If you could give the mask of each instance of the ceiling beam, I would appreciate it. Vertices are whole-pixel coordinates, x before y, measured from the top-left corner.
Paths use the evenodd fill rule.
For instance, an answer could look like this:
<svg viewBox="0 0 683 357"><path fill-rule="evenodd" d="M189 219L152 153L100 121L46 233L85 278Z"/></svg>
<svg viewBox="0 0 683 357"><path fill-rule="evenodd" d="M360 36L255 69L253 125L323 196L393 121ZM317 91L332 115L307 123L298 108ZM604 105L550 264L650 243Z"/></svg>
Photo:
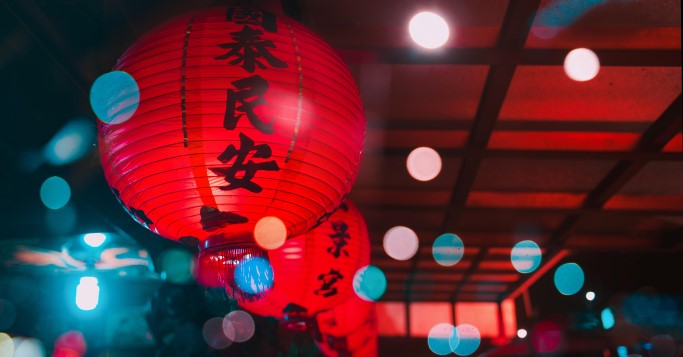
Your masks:
<svg viewBox="0 0 683 357"><path fill-rule="evenodd" d="M435 147L441 157L450 158L469 158L475 155L480 159L485 158L509 158L532 159L565 159L588 160L634 160L657 161L677 161L681 160L681 156L680 152L642 151L601 151L579 150L528 150L506 149L490 149L483 152L481 150L464 148L441 148ZM370 147L364 149L364 156L369 156L373 155L406 157L415 147L405 148L389 148L385 147L379 148L375 148Z"/></svg>
<svg viewBox="0 0 683 357"><path fill-rule="evenodd" d="M665 208L653 209L649 208L611 209L607 210L597 207L585 207L569 208L547 207L497 207L489 206L485 207L479 206L475 207L467 206L462 208L463 212L503 214L508 213L518 213L531 214L544 213L565 214L569 215L573 214L588 215L598 215L604 213L628 216L679 216L683 215L683 211L680 207L672 208ZM440 206L429 206L410 204L361 204L363 208L397 212L402 211L443 212L446 207Z"/></svg>
<svg viewBox="0 0 683 357"><path fill-rule="evenodd" d="M445 64L468 65L511 65L530 66L535 65L562 66L567 53L573 48L563 49L496 48L448 48L433 52L426 52L411 48L335 48L347 64ZM601 66L632 66L655 67L681 67L681 50L637 49L593 49L600 60Z"/></svg>
<svg viewBox="0 0 683 357"><path fill-rule="evenodd" d="M541 120L507 119L497 121L495 129L499 131L545 131L556 132L560 131L583 132L616 132L641 133L648 129L651 123L647 122L631 122L588 120L564 120L548 118ZM388 118L380 120L370 120L367 124L369 130L375 129L384 131L401 130L416 132L429 130L450 131L471 131L473 121L469 119L463 119L459 120L431 118L419 118L407 119Z"/></svg>
<svg viewBox="0 0 683 357"><path fill-rule="evenodd" d="M649 161L640 159L619 161L587 196L582 207L588 209L600 209L607 201L630 181ZM683 123L683 105L681 93L644 134L638 144L638 150L644 152L658 152L677 134L681 132ZM557 229L550 237L546 246L548 250L547 256L555 256L562 251L565 244L575 231L583 216L581 213L568 215ZM530 285L526 282L529 278L521 280L506 293L501 295L501 301L510 296L513 292L517 292L521 286L526 286L527 290Z"/></svg>

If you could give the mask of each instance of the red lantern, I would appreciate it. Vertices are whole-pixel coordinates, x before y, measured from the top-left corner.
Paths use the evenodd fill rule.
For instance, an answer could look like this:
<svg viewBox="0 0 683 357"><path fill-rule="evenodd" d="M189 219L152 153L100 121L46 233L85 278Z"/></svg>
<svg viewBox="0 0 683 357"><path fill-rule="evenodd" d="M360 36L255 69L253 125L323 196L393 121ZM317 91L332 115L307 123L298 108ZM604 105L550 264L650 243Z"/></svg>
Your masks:
<svg viewBox="0 0 683 357"><path fill-rule="evenodd" d="M374 303L370 303L370 310L366 314L361 316L363 321L360 326L343 335L332 334L325 330L325 325L318 325L320 331L321 341L316 341L317 346L325 356L332 357L350 356L359 357L372 357L377 356L377 341L378 335L376 313Z"/></svg>
<svg viewBox="0 0 683 357"><path fill-rule="evenodd" d="M237 298L241 307L253 313L265 316L273 316L294 325L301 324L305 328L305 322L317 312L334 307L350 299L353 294L352 281L357 270L369 263L369 239L365 223L359 211L348 200L331 216L329 220L305 235L288 240L281 248L267 252L273 269L274 281L272 289L259 298L250 299L234 294L234 289L228 286L228 292Z"/></svg>
<svg viewBox="0 0 683 357"><path fill-rule="evenodd" d="M344 195L349 192L358 170L364 137L365 120L357 89L344 63L324 41L296 21L261 10L238 7L217 7L184 16L154 30L131 46L116 64L115 69L129 73L136 81L140 91L139 107L129 120L118 123L99 123L99 138L103 167L107 181L122 204L138 222L165 238L195 244L214 238L222 243L233 242L234 235L251 234L258 220L267 216L277 217L285 223L289 238L306 233L339 205ZM112 108L123 111L130 108Z"/></svg>
<svg viewBox="0 0 683 357"><path fill-rule="evenodd" d="M324 335L343 336L348 335L355 331L362 326L367 323L368 317L375 312L375 303L361 299L356 294L352 294L352 296L345 302L331 309L321 312L316 315L316 320L318 328Z"/></svg>

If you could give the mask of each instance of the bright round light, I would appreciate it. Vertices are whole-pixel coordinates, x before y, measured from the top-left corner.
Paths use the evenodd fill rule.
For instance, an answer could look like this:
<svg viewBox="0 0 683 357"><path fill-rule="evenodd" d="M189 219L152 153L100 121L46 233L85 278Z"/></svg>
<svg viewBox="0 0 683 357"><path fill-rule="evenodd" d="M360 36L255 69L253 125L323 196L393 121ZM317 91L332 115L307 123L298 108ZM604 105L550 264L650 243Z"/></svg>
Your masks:
<svg viewBox="0 0 683 357"><path fill-rule="evenodd" d="M85 234L83 238L85 243L89 246L94 247L100 247L106 240L106 235L102 233L87 233L89 234Z"/></svg>
<svg viewBox="0 0 683 357"><path fill-rule="evenodd" d="M449 40L449 27L446 21L440 16L431 12L421 12L414 16L409 23L409 33L413 41L424 48L433 49L443 46Z"/></svg>
<svg viewBox="0 0 683 357"><path fill-rule="evenodd" d="M415 179L421 181L428 181L433 179L440 173L442 166L441 156L434 149L427 147L418 147L409 154L406 163L407 169L410 175Z"/></svg>
<svg viewBox="0 0 683 357"><path fill-rule="evenodd" d="M468 356L474 353L479 348L481 341L481 336L478 328L472 325L468 324L462 324L456 327L457 334L459 338L457 345L451 345L452 351L457 355L464 356Z"/></svg>
<svg viewBox="0 0 683 357"><path fill-rule="evenodd" d="M600 64L599 59L595 53L589 49L583 48L578 48L569 52L564 61L564 69L567 76L576 81L587 81L596 77L600 69Z"/></svg>
<svg viewBox="0 0 683 357"><path fill-rule="evenodd" d="M457 264L462 258L464 254L464 244L460 238L456 234L447 233L438 237L433 244L432 251L435 261L442 266L451 266Z"/></svg>
<svg viewBox="0 0 683 357"><path fill-rule="evenodd" d="M218 317L214 317L205 322L202 329L202 334L205 342L212 348L218 350L227 348L233 342L234 334L231 329L224 329L223 326L224 318Z"/></svg>
<svg viewBox="0 0 683 357"><path fill-rule="evenodd" d="M594 300L596 295L595 294L594 292L590 291L586 293L586 298L588 301L592 301Z"/></svg>
<svg viewBox="0 0 683 357"><path fill-rule="evenodd" d="M268 260L260 257L251 257L242 260L237 266L234 271L234 278L238 288L242 291L248 294L255 295L264 293L270 290L274 283L274 274L272 266Z"/></svg>
<svg viewBox="0 0 683 357"><path fill-rule="evenodd" d="M11 357L45 357L45 350L43 345L41 341L35 338L28 338L14 337L13 340L14 349L14 353Z"/></svg>
<svg viewBox="0 0 683 357"><path fill-rule="evenodd" d="M434 353L438 355L447 355L452 352L451 346L457 346L459 342L458 338L457 331L453 325L446 323L440 323L431 328L428 335L428 348Z"/></svg>
<svg viewBox="0 0 683 357"><path fill-rule="evenodd" d="M375 266L370 265L359 269L355 274L352 282L353 288L358 297L367 301L377 301L385 292L387 285L387 281L383 272Z"/></svg>
<svg viewBox="0 0 683 357"><path fill-rule="evenodd" d="M44 181L40 189L40 197L44 205L49 208L54 210L62 208L69 202L71 195L71 190L69 185L63 178L56 176L52 176Z"/></svg>
<svg viewBox="0 0 683 357"><path fill-rule="evenodd" d="M139 106L140 98L140 94L138 85L135 79L128 73L121 71L114 71L102 75L96 79L91 88L90 93L90 103L93 110L97 116L102 122L110 124L117 124L125 122L133 116Z"/></svg>
<svg viewBox="0 0 683 357"><path fill-rule="evenodd" d="M525 338L527 335L527 331L524 329L519 329L517 333L517 336L520 338Z"/></svg>
<svg viewBox="0 0 683 357"><path fill-rule="evenodd" d="M226 336L235 336L231 339L235 342L244 342L250 339L254 335L255 329L255 324L253 319L248 312L237 310L226 315L223 321L223 329Z"/></svg>
<svg viewBox="0 0 683 357"><path fill-rule="evenodd" d="M287 230L283 221L276 217L268 216L260 219L256 224L254 230L254 239L258 245L267 250L277 249L283 245L287 236Z"/></svg>
<svg viewBox="0 0 683 357"><path fill-rule="evenodd" d="M397 260L407 260L413 257L419 249L419 241L415 232L407 227L401 226L397 226L390 229L385 233L383 241L383 246L386 253L391 257Z"/></svg>
<svg viewBox="0 0 683 357"><path fill-rule="evenodd" d="M8 335L4 333L0 333L0 356L13 356L14 352L14 344L12 338Z"/></svg>
<svg viewBox="0 0 683 357"><path fill-rule="evenodd" d="M530 273L536 270L540 266L542 258L542 254L538 245L534 242L530 240L527 240L516 243L511 252L511 262L515 269L521 273Z"/></svg>
<svg viewBox="0 0 683 357"><path fill-rule="evenodd" d="M557 289L562 295L572 295L578 292L583 287L584 281L584 273L581 267L575 263L565 263L556 270L554 277L554 282Z"/></svg>

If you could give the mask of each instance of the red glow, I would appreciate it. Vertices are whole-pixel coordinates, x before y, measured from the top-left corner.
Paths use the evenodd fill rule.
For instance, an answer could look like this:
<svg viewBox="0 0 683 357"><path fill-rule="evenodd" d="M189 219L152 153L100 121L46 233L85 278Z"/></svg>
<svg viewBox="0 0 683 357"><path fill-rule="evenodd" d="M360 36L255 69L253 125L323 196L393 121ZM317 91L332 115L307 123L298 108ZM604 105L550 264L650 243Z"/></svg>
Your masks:
<svg viewBox="0 0 683 357"><path fill-rule="evenodd" d="M605 204L604 208L617 210L622 209L653 210L665 210L680 211L683 206L683 195L615 195L609 200Z"/></svg>
<svg viewBox="0 0 683 357"><path fill-rule="evenodd" d="M440 323L452 323L452 316L450 303L445 302L416 302L409 305L410 313L410 333L411 337L427 337L431 328Z"/></svg>
<svg viewBox="0 0 683 357"><path fill-rule="evenodd" d="M460 302L455 304L456 325L465 324L471 324L478 328L482 338L486 337L491 338L499 337L498 306L496 302Z"/></svg>
<svg viewBox="0 0 683 357"><path fill-rule="evenodd" d="M636 133L594 132L548 132L544 131L540 132L518 131L494 131L487 146L491 149L545 150L599 151L626 151L633 150L642 134Z"/></svg>
<svg viewBox="0 0 683 357"><path fill-rule="evenodd" d="M404 303L394 302L380 302L376 304L379 335L382 336L406 336L406 311Z"/></svg>
<svg viewBox="0 0 683 357"><path fill-rule="evenodd" d="M471 281L484 281L505 282L516 282L519 278L519 274L473 274L471 277Z"/></svg>
<svg viewBox="0 0 683 357"><path fill-rule="evenodd" d="M673 137L665 146L663 149L664 152L682 152L683 150L683 134L679 133Z"/></svg>
<svg viewBox="0 0 683 357"><path fill-rule="evenodd" d="M506 299L501 303L501 307L503 316L503 324L504 336L509 338L513 338L516 336L517 330L516 312L515 303L513 299Z"/></svg>
<svg viewBox="0 0 683 357"><path fill-rule="evenodd" d="M467 202L467 206L472 207L498 207L521 208L579 208L585 198L585 194L562 192L496 192L474 191L469 194Z"/></svg>

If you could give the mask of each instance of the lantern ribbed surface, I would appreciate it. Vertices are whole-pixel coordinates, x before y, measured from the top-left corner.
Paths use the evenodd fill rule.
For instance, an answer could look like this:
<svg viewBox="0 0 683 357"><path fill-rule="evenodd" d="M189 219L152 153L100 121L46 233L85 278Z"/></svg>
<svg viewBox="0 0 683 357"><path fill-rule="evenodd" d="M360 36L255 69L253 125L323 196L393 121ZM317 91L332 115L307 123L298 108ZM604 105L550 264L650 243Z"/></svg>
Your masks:
<svg viewBox="0 0 683 357"><path fill-rule="evenodd" d="M344 204L331 216L329 220L305 235L288 240L281 248L267 252L273 269L274 281L272 289L257 299L242 299L228 288L228 293L236 297L241 307L250 312L264 316L271 316L280 319L311 317L317 312L339 305L351 298L353 294L352 281L357 270L370 262L370 245L366 225L359 211L347 199Z"/></svg>
<svg viewBox="0 0 683 357"><path fill-rule="evenodd" d="M341 335L330 333L325 326L319 326L320 337L320 341L316 341L316 344L323 354L330 357L343 357L347 356L358 357L376 357L378 352L377 348L378 330L375 303L371 303L370 310L363 315L359 316L362 320L360 325L355 328L351 331Z"/></svg>
<svg viewBox="0 0 683 357"><path fill-rule="evenodd" d="M259 218L272 215L284 221L290 237L304 234L332 212L350 190L358 170L365 132L365 120L357 88L345 64L324 41L296 21L261 10L238 7L216 7L184 16L152 31L129 48L116 64L115 70L128 72L138 84L140 99L138 108L129 120L99 123L99 140L105 177L118 199L136 220L154 232L169 239L200 243L211 237L251 232ZM115 118L118 110L123 115L129 106L112 107L111 116Z"/></svg>

